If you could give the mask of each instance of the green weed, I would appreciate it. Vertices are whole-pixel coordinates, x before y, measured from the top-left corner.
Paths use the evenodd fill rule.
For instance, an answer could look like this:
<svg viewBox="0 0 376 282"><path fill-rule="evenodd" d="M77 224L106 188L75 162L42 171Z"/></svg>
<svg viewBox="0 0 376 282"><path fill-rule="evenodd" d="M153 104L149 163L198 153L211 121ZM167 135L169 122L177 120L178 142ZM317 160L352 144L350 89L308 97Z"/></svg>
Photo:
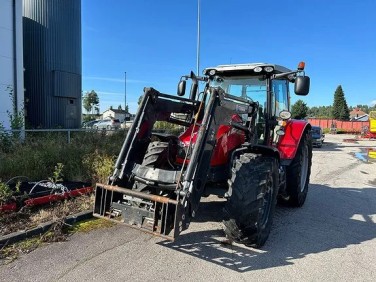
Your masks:
<svg viewBox="0 0 376 282"><path fill-rule="evenodd" d="M73 225L69 230L70 233L81 232L87 232L98 229L103 228L108 228L113 226L116 224L113 222L108 220L93 218L95 219L91 219L79 222Z"/></svg>
<svg viewBox="0 0 376 282"><path fill-rule="evenodd" d="M10 188L6 183L0 181L0 205L1 205L8 202L12 197L14 193L13 192Z"/></svg>
<svg viewBox="0 0 376 282"><path fill-rule="evenodd" d="M118 154L126 135L126 131L120 130L110 135L106 135L96 132L74 132L71 136L71 143L67 143L66 133L55 132L47 133L27 133L25 141L13 140L10 145L4 148L0 145L0 174L3 179L9 179L18 175L26 175L32 180L48 179L51 175L51 171L54 171L57 164L62 164L64 169L64 175L58 178L63 180L78 181L85 181L89 182L93 180L92 174L93 172L102 179L106 179L113 171L108 168ZM87 164L89 158L96 162L95 164ZM103 170L99 167L101 162L107 167ZM104 176L105 172L109 175ZM99 160L103 157L103 161Z"/></svg>

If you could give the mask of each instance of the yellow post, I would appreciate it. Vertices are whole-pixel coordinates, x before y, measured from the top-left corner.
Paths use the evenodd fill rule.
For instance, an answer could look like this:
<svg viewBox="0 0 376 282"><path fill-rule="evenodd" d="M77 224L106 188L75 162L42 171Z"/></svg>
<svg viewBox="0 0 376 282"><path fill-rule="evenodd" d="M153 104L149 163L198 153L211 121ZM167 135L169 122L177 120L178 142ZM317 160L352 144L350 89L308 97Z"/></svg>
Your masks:
<svg viewBox="0 0 376 282"><path fill-rule="evenodd" d="M376 149L370 149L368 152L368 157L374 159L376 159Z"/></svg>
<svg viewBox="0 0 376 282"><path fill-rule="evenodd" d="M376 133L376 111L370 111L369 116L370 126L369 128L371 133Z"/></svg>

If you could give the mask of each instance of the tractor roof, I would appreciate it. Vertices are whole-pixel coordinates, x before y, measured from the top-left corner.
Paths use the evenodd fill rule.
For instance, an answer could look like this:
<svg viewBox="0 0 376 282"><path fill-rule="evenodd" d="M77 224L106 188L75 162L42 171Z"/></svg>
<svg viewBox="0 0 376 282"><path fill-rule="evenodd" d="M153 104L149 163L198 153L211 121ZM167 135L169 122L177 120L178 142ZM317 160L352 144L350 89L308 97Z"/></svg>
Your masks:
<svg viewBox="0 0 376 282"><path fill-rule="evenodd" d="M248 71L253 71L257 67L273 67L274 70L273 73L276 73L291 72L291 70L282 66L273 64L265 63L249 63L245 64L237 64L219 65L215 67L211 67L204 69L203 73L206 75L209 75L209 71L213 70L217 73L226 73L226 72L230 73L234 72L239 73L245 73Z"/></svg>

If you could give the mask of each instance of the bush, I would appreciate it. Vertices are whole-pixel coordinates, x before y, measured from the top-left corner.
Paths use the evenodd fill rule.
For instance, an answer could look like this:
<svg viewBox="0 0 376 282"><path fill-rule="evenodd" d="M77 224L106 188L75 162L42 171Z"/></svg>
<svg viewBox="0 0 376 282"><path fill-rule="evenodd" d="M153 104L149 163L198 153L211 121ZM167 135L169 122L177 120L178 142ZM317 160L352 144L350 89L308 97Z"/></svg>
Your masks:
<svg viewBox="0 0 376 282"><path fill-rule="evenodd" d="M55 132L49 133L38 133L28 134L24 142L13 140L8 147L4 150L0 147L0 174L3 179L9 179L15 176L23 175L28 177L32 180L37 180L48 179L58 163L61 163L64 167L64 175L63 180L78 181L91 181L93 172L99 175L103 176L100 172L96 173L94 169L87 165L88 156L93 155L93 159L99 162L94 156L99 156L105 160L104 162L107 167L109 159L114 160L119 153L121 147L126 135L126 131L120 130L109 135L97 132L74 132L71 136L71 144L67 143L66 133Z"/></svg>
<svg viewBox="0 0 376 282"><path fill-rule="evenodd" d="M94 153L88 154L85 156L83 162L86 168L89 175L91 176L93 183L99 182L100 183L107 183L107 181L108 177L112 174L115 162L115 157L103 153L101 154L97 149Z"/></svg>
<svg viewBox="0 0 376 282"><path fill-rule="evenodd" d="M0 205L1 205L8 202L12 197L13 196L13 192L8 185L0 181Z"/></svg>
<svg viewBox="0 0 376 282"><path fill-rule="evenodd" d="M171 123L164 121L157 121L154 126L153 129L153 131L166 133L177 135L181 133L184 129L184 127L182 126Z"/></svg>

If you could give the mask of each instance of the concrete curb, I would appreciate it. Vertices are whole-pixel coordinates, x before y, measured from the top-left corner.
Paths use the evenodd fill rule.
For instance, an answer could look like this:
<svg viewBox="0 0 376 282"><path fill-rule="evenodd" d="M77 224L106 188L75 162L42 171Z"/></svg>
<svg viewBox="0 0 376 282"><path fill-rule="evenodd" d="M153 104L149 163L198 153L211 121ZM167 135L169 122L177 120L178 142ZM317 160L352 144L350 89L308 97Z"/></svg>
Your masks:
<svg viewBox="0 0 376 282"><path fill-rule="evenodd" d="M24 230L11 233L0 237L0 250L3 246L7 245L12 244L25 239L29 238L33 236L39 235L44 233L47 232L56 221L48 221L50 222L43 223L36 227L28 230ZM77 222L84 220L89 219L93 217L93 212L92 210L88 210L72 215L68 216L65 220L65 223L71 225Z"/></svg>

